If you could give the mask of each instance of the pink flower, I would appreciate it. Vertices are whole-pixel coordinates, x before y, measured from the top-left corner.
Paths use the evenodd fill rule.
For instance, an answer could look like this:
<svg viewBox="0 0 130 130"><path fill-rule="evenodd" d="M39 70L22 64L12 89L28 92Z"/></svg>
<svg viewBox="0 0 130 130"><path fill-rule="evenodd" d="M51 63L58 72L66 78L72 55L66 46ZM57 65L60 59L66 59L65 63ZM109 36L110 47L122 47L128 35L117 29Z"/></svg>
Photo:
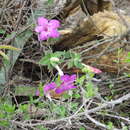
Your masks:
<svg viewBox="0 0 130 130"><path fill-rule="evenodd" d="M92 72L98 74L103 72L101 70L94 67L92 67L83 63L82 65L86 68Z"/></svg>
<svg viewBox="0 0 130 130"><path fill-rule="evenodd" d="M39 41L46 40L49 38L58 38L60 35L57 29L58 28L60 27L60 22L58 20L54 20L54 19L49 21L45 18L44 17L40 17L37 19L37 23L38 25L35 29L35 30L38 34L38 39Z"/></svg>
<svg viewBox="0 0 130 130"><path fill-rule="evenodd" d="M40 96L40 92L37 88L35 95L36 93L36 96Z"/></svg>
<svg viewBox="0 0 130 130"><path fill-rule="evenodd" d="M57 86L55 82L53 82L49 83L50 84L45 85L43 89L44 89L44 93L46 94L47 92L56 88Z"/></svg>
<svg viewBox="0 0 130 130"><path fill-rule="evenodd" d="M88 69L93 72L97 74L102 73L102 71L94 67L88 66L87 64Z"/></svg>
<svg viewBox="0 0 130 130"><path fill-rule="evenodd" d="M60 77L61 83L59 86L54 82L52 82L48 84L46 84L43 88L44 94L46 95L51 94L52 90L55 94L60 94L64 93L64 92L78 87L74 85L74 81L76 80L76 75L75 74L70 76L66 74L67 75L64 75ZM40 94L38 91L40 90L37 90L36 93L38 97Z"/></svg>
<svg viewBox="0 0 130 130"><path fill-rule="evenodd" d="M76 79L76 75L70 75L72 76L67 75L63 75L62 77L61 75L61 80L62 82L60 86L55 89L55 91L58 95L59 94L72 89L76 88L78 87L74 86L74 82Z"/></svg>

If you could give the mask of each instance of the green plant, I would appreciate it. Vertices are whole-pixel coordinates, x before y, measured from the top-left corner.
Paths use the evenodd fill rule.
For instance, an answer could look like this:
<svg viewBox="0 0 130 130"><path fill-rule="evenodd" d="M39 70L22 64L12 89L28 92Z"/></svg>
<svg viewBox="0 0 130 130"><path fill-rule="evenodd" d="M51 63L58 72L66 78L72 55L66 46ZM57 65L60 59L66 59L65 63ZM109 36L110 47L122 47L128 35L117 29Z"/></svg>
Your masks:
<svg viewBox="0 0 130 130"><path fill-rule="evenodd" d="M130 63L130 52L128 52L128 56L126 58L125 62Z"/></svg>
<svg viewBox="0 0 130 130"><path fill-rule="evenodd" d="M7 127L11 126L10 125L10 120L12 120L14 118L15 114L15 105L12 105L5 101L3 101L5 102L1 101L0 108L0 126Z"/></svg>
<svg viewBox="0 0 130 130"><path fill-rule="evenodd" d="M108 130L113 130L114 128L113 123L112 122L108 122L108 126L107 124Z"/></svg>
<svg viewBox="0 0 130 130"><path fill-rule="evenodd" d="M55 67L53 66L57 66L56 65L61 63L65 60L62 59L64 59L63 55L66 53L63 52L57 52L53 53L48 53L44 56L43 56L39 62L39 64L48 66L48 69L51 69Z"/></svg>

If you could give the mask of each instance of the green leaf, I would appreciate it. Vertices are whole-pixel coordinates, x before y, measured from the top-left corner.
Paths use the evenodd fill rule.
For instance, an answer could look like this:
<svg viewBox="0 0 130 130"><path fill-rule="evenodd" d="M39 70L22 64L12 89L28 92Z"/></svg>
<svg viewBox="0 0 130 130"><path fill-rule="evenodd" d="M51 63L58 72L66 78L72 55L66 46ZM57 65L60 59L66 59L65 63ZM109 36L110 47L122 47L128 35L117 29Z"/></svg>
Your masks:
<svg viewBox="0 0 130 130"><path fill-rule="evenodd" d="M16 86L15 89L15 95L20 96L34 96L36 92L36 88L31 86Z"/></svg>
<svg viewBox="0 0 130 130"><path fill-rule="evenodd" d="M64 93L63 97L65 98L63 99L69 99L71 97L68 93Z"/></svg>
<svg viewBox="0 0 130 130"><path fill-rule="evenodd" d="M4 52L0 51L0 54L4 59L9 61L9 58Z"/></svg>
<svg viewBox="0 0 130 130"><path fill-rule="evenodd" d="M11 32L11 34L7 34L6 39L8 39L13 38L16 34L16 32Z"/></svg>
<svg viewBox="0 0 130 130"><path fill-rule="evenodd" d="M0 45L0 49L6 49L18 51L21 50L17 48L9 45Z"/></svg>
<svg viewBox="0 0 130 130"><path fill-rule="evenodd" d="M113 130L114 128L113 123L112 122L108 122L108 126L107 124L108 130Z"/></svg>
<svg viewBox="0 0 130 130"><path fill-rule="evenodd" d="M9 126L9 121L5 120L0 120L0 126L7 127Z"/></svg>
<svg viewBox="0 0 130 130"><path fill-rule="evenodd" d="M20 105L22 104L20 104L18 109L17 112L25 113L29 113L28 112L29 105L27 104Z"/></svg>
<svg viewBox="0 0 130 130"><path fill-rule="evenodd" d="M128 127L127 126L123 126L122 130L128 130Z"/></svg>
<svg viewBox="0 0 130 130"><path fill-rule="evenodd" d="M53 4L53 0L48 0L48 4Z"/></svg>
<svg viewBox="0 0 130 130"><path fill-rule="evenodd" d="M64 52L57 51L59 52L52 53L48 53L43 57L42 58L39 62L39 64L43 65L47 65L49 69L50 69L57 65L58 64L62 63L63 62L63 58L62 60L60 59L64 54ZM53 58L57 59L56 58L60 60L51 60L52 58L55 59Z"/></svg>
<svg viewBox="0 0 130 130"><path fill-rule="evenodd" d="M2 29L0 29L0 34L5 34L6 31Z"/></svg>
<svg viewBox="0 0 130 130"><path fill-rule="evenodd" d="M81 86L82 86L86 78L86 75L85 75L81 76L81 77L76 79L76 83L80 85Z"/></svg>
<svg viewBox="0 0 130 130"><path fill-rule="evenodd" d="M71 103L71 109L74 111L76 111L78 108L79 103Z"/></svg>
<svg viewBox="0 0 130 130"><path fill-rule="evenodd" d="M82 96L78 93L75 93L71 96L74 96L72 97L77 99L81 97Z"/></svg>
<svg viewBox="0 0 130 130"><path fill-rule="evenodd" d="M65 117L66 113L66 111L65 107L60 105L54 104L52 104L52 108L51 108L57 115L61 117Z"/></svg>
<svg viewBox="0 0 130 130"><path fill-rule="evenodd" d="M51 63L50 62L51 54L48 54L43 57L42 58L39 62L39 64L43 65L47 65Z"/></svg>
<svg viewBox="0 0 130 130"><path fill-rule="evenodd" d="M130 63L130 52L128 52L128 56L126 57L125 62Z"/></svg>
<svg viewBox="0 0 130 130"><path fill-rule="evenodd" d="M84 127L80 127L79 130L86 130L86 128Z"/></svg>
<svg viewBox="0 0 130 130"><path fill-rule="evenodd" d="M67 64L69 69L70 68L74 66L78 68L81 68L82 67L81 60L82 62L81 55L80 54L73 52L69 52L71 51L67 52L65 56L68 58L70 58L69 62Z"/></svg>
<svg viewBox="0 0 130 130"><path fill-rule="evenodd" d="M97 88L95 88L92 82L87 82L86 86L85 84L86 90L86 97L89 98L90 98L96 95L97 91Z"/></svg>
<svg viewBox="0 0 130 130"><path fill-rule="evenodd" d="M70 61L66 64L68 65L68 69L69 69L74 66L74 65L73 61Z"/></svg>
<svg viewBox="0 0 130 130"><path fill-rule="evenodd" d="M44 96L43 88L43 84L40 82L39 86L40 96Z"/></svg>
<svg viewBox="0 0 130 130"><path fill-rule="evenodd" d="M15 111L15 105L4 104L4 110L8 113L14 113Z"/></svg>
<svg viewBox="0 0 130 130"><path fill-rule="evenodd" d="M27 40L31 37L32 33L30 30L27 30L25 31L19 35L17 36L16 37L13 43L13 47L15 48L12 48L8 47L11 49L17 48L21 49L21 51L17 51L11 52L13 51L8 51L7 55L9 58L12 57L10 63L11 64L6 64L5 68L6 66L6 72L4 67L1 68L0 73L0 84L5 84L7 79L5 78L8 78L4 76L7 75L8 75L9 72L11 67L13 67L15 63L23 48Z"/></svg>
<svg viewBox="0 0 130 130"><path fill-rule="evenodd" d="M61 117L65 117L66 111L65 107L64 106L60 106L58 107L59 111L58 109L59 113L59 114Z"/></svg>

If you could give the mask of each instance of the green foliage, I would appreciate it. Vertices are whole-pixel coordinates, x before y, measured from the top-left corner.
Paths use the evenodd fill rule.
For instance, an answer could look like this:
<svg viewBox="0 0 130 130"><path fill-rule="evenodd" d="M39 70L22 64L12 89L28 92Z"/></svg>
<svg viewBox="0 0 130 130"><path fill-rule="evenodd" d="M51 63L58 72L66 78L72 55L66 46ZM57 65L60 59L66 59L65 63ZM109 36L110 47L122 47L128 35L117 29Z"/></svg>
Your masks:
<svg viewBox="0 0 130 130"><path fill-rule="evenodd" d="M113 130L114 128L114 126L112 122L108 122L108 126L107 124L108 130Z"/></svg>
<svg viewBox="0 0 130 130"><path fill-rule="evenodd" d="M129 130L127 126L123 126L122 130Z"/></svg>
<svg viewBox="0 0 130 130"><path fill-rule="evenodd" d="M71 102L70 104L70 108L73 112L73 113L77 111L79 104L80 103L75 102Z"/></svg>
<svg viewBox="0 0 130 130"><path fill-rule="evenodd" d="M23 113L27 113L28 108L28 104L22 104L24 105L20 104L18 109L17 112Z"/></svg>
<svg viewBox="0 0 130 130"><path fill-rule="evenodd" d="M21 96L34 96L36 91L36 87L34 87L30 86L32 85L28 86L24 85L26 86L16 86L14 92L15 90L15 95L19 96L23 95Z"/></svg>
<svg viewBox="0 0 130 130"><path fill-rule="evenodd" d="M0 120L0 126L4 127L8 127L9 125L9 121L7 120L2 119L4 120Z"/></svg>
<svg viewBox="0 0 130 130"><path fill-rule="evenodd" d="M130 63L130 52L128 52L128 56L126 58L125 62Z"/></svg>
<svg viewBox="0 0 130 130"><path fill-rule="evenodd" d="M17 113L22 115L23 120L29 120L30 118L29 112L28 114L30 104L20 104L17 110Z"/></svg>
<svg viewBox="0 0 130 130"><path fill-rule="evenodd" d="M69 51L65 53L65 58L69 58L70 60L67 62L68 68L74 67L81 68L83 67L81 63L82 59L81 60L81 55L77 53Z"/></svg>
<svg viewBox="0 0 130 130"><path fill-rule="evenodd" d="M125 78L126 77L130 77L130 74L128 73L124 73Z"/></svg>
<svg viewBox="0 0 130 130"><path fill-rule="evenodd" d="M44 56L42 58L39 62L39 64L48 66L48 69L51 69L57 65L62 63L66 61L66 63L68 67L68 68L75 67L79 68L83 68L83 66L81 62L82 61L81 58L80 54L74 52L68 51L69 52L62 51L58 51L54 53L50 53L50 52L48 53Z"/></svg>
<svg viewBox="0 0 130 130"><path fill-rule="evenodd" d="M86 130L86 128L82 127L80 127L79 130Z"/></svg>
<svg viewBox="0 0 130 130"><path fill-rule="evenodd" d="M0 29L0 34L5 34L6 31L4 29Z"/></svg>
<svg viewBox="0 0 130 130"><path fill-rule="evenodd" d="M44 96L43 89L43 85L40 81L39 85L38 89L39 87L40 96Z"/></svg>
<svg viewBox="0 0 130 130"><path fill-rule="evenodd" d="M86 78L91 80L93 78L94 74L94 73L91 72L88 68L84 67L82 69L83 74L84 73L86 73Z"/></svg>
<svg viewBox="0 0 130 130"><path fill-rule="evenodd" d="M90 98L96 95L97 91L98 91L96 87L95 88L92 82L87 82L85 86L86 88L86 95L85 93L86 98Z"/></svg>
<svg viewBox="0 0 130 130"><path fill-rule="evenodd" d="M126 63L130 63L130 52L128 52L128 54L125 60ZM125 73L123 74L127 77L130 77L130 74L129 73Z"/></svg>
<svg viewBox="0 0 130 130"><path fill-rule="evenodd" d="M78 93L76 92L74 92L72 96L73 98L78 99L82 96Z"/></svg>
<svg viewBox="0 0 130 130"><path fill-rule="evenodd" d="M48 67L48 69L52 69L54 66L63 62L63 59L60 58L64 55L64 52L59 52L61 51L53 53L48 53L43 57L42 58L39 62L39 64L43 65L47 65ZM50 59L54 58L53 59L53 60Z"/></svg>
<svg viewBox="0 0 130 130"><path fill-rule="evenodd" d="M1 100L0 109L0 126L7 127L8 127L10 123L9 120L13 119L13 118L15 114L15 105L12 105L5 101L4 104Z"/></svg>
<svg viewBox="0 0 130 130"><path fill-rule="evenodd" d="M18 48L8 45L0 45L0 49L5 49L17 51L20 50ZM4 52L0 50L0 54L5 60L9 60L9 58Z"/></svg>
<svg viewBox="0 0 130 130"><path fill-rule="evenodd" d="M64 93L63 97L65 98L63 99L67 99L71 98L71 95L67 93Z"/></svg>
<svg viewBox="0 0 130 130"><path fill-rule="evenodd" d="M52 104L51 105L51 109L54 113L55 112L56 115L60 117L65 117L66 113L66 109L64 105Z"/></svg>
<svg viewBox="0 0 130 130"><path fill-rule="evenodd" d="M48 0L48 4L52 4L53 2L53 0Z"/></svg>
<svg viewBox="0 0 130 130"><path fill-rule="evenodd" d="M0 80L0 84L2 84L6 83L7 77L5 77L8 72L9 71L11 67L13 67L16 61L22 50L24 45L29 38L31 37L32 33L30 30L27 30L25 31L19 35L15 37L13 44L13 48L12 46L2 46L2 48L5 47L5 49L17 50L18 47L20 50L21 51L14 51L12 56L12 51L8 51L7 55L8 57L12 57L12 58L9 64L5 64L6 70L6 72L4 67L1 68L0 73L0 78L1 76ZM10 37L12 37L11 35Z"/></svg>
<svg viewBox="0 0 130 130"><path fill-rule="evenodd" d="M84 67L82 70L82 72L86 73L85 74L78 78L77 77L76 83L80 86L82 87L85 86L85 91L86 89L85 96L87 98L91 98L97 94L98 90L96 86L95 87L91 81L94 75L95 74L89 71L91 70L88 70L88 69Z"/></svg>
<svg viewBox="0 0 130 130"><path fill-rule="evenodd" d="M76 83L81 86L82 86L86 78L86 75L84 75L76 79Z"/></svg>

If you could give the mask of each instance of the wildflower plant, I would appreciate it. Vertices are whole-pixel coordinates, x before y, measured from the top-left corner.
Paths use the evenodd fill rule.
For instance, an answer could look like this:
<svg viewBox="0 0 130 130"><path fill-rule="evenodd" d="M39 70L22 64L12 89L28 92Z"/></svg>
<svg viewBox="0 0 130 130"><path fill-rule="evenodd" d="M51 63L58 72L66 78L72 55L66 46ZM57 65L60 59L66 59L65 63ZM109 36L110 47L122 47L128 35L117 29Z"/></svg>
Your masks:
<svg viewBox="0 0 130 130"><path fill-rule="evenodd" d="M82 63L82 59L81 55L75 52L71 51L58 51L51 53L47 53L43 56L39 62L40 65L47 66L49 70L56 69L58 73L56 73L56 77L55 77L50 81L49 82L44 84L40 83L38 88L36 91L36 96L45 96L50 100L45 100L47 101L43 103L49 110L53 111L53 115L52 116L48 116L47 118L52 119L60 118L61 117L65 117L69 115L69 113L74 113L78 111L78 107L79 107L80 103L75 101L73 103L72 99L76 99L80 100L86 98L86 99L91 98L95 96L97 92L97 90L93 85L91 81L94 75L94 73L101 73L101 70L98 69ZM60 26L60 22L57 20L48 20L44 17L40 17L37 21L37 25L35 29L38 35L38 40L41 41L47 40L50 38L58 38L60 35L58 31L58 29ZM68 74L64 73L62 69L61 65L65 65L70 69L74 67L75 67L81 70L83 74L82 76L78 76L78 74ZM55 102L54 103L55 99L58 99L63 100L67 98L68 102L60 102L60 104ZM83 112L83 108L79 108L81 109Z"/></svg>
<svg viewBox="0 0 130 130"><path fill-rule="evenodd" d="M45 96L47 96L51 101L51 97L55 98L60 97L60 96L65 94L68 91L72 89L78 88L75 84L76 79L77 81L77 76L74 74L71 75L65 74L64 73L61 69L59 65L62 63L66 63L64 62L66 61L68 68L75 67L79 68L81 69L86 68L92 72L96 73L100 73L102 72L98 69L82 63L82 59L80 55L74 52L68 51L60 51L52 53L47 53L39 62L39 64L48 66L48 69L52 69L54 68L58 71L58 75L59 75L55 80L49 83L44 85L42 89ZM39 17L37 20L37 25L35 29L35 30L38 34L38 40L40 41L47 40L50 38L58 38L60 35L58 31L58 29L60 26L60 22L57 20L49 20L43 17ZM36 93L37 96L41 95L41 86L40 89L37 90Z"/></svg>
<svg viewBox="0 0 130 130"><path fill-rule="evenodd" d="M129 94L114 101L110 98L111 102L104 102L104 100L96 100L92 97L97 97L98 99L102 99L98 94L97 82L93 83L95 74L99 74L103 72L102 71L94 67L87 65L82 62L82 56L76 52L70 51L55 51L57 52L46 53L46 51L44 55L39 62L40 66L41 65L47 66L49 71L54 69L58 71L52 79L45 83L41 82L39 83L37 91L35 91L36 96L40 96L40 98L36 97L32 94L34 91L30 91L31 95L29 101L25 101L20 103L12 92L9 93L8 99L3 99L3 96L0 100L1 104L0 105L0 129L18 129L16 128L25 129L44 129L42 130L51 129L77 129L81 130L90 129L96 128L113 129L115 124L119 125L120 128L126 129L129 127L124 125L129 124L129 120L124 117L122 119L121 113L116 112L117 115L112 115L114 111L110 111L111 106L116 106L125 101L130 97ZM50 20L44 17L39 17L37 20L37 24L34 30L38 37L38 41L48 41L60 37L60 32L62 35L62 31L58 31L61 25L59 21L55 19ZM8 54L6 55L4 51L6 49L12 50L19 51L19 49L12 46L4 45L0 45L0 56L5 60L9 60ZM118 119L122 121L120 126L118 121L114 123L109 121L106 126L105 124L108 120L109 116L113 119ZM108 118L104 118L107 120L100 121L93 118L99 115L103 117L107 114ZM64 67L66 67L70 70L75 70L70 73L64 72ZM125 62L130 62L130 53L128 53ZM93 127L94 128L89 128L92 126L87 126L91 120ZM54 0L47 0L48 4L52 3ZM24 89L21 87L19 87L23 89L22 93L31 89ZM9 81L9 86L12 86L12 82ZM21 40L20 38L16 41L20 42ZM112 84L108 89L112 89ZM31 33L27 39L32 35ZM119 49L119 55L121 52ZM114 61L118 63L120 61ZM13 98L14 102L11 102ZM6 86L8 84L3 84ZM10 94L12 96L10 99ZM3 100L7 100L6 102ZM3 81L3 79L0 80Z"/></svg>
<svg viewBox="0 0 130 130"><path fill-rule="evenodd" d="M73 89L77 88L78 87L74 85L75 79L76 81L76 76L75 74L71 75L69 75L65 74L65 75L60 76L54 81L56 82L52 82L47 84L43 86L43 91L44 95L46 95L48 97L53 96L55 98L59 96L61 96L61 94L65 93L65 92L70 90ZM40 95L39 90L37 90L36 95L38 96Z"/></svg>

